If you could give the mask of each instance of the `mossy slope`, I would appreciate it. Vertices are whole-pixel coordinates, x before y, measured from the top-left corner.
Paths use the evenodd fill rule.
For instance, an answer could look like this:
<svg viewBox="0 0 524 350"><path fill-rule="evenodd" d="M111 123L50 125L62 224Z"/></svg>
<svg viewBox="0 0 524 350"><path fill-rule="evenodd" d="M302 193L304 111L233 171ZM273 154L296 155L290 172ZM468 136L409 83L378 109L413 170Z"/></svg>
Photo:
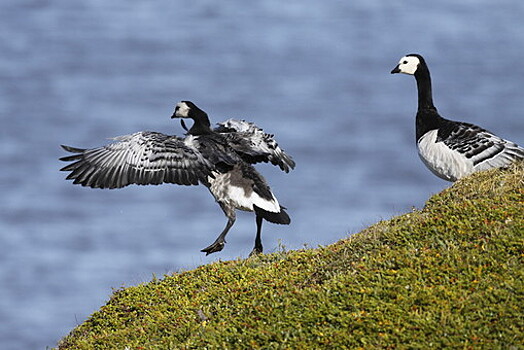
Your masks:
<svg viewBox="0 0 524 350"><path fill-rule="evenodd" d="M418 349L443 348L472 349L521 348L524 341L524 166L520 164L507 171L498 170L480 173L455 183L452 187L430 198L423 209L378 223L361 232L327 247L267 255L241 260L214 263L145 284L116 291L107 304L60 342L59 349L277 349L291 348L302 349L327 348L341 349L400 348Z"/></svg>

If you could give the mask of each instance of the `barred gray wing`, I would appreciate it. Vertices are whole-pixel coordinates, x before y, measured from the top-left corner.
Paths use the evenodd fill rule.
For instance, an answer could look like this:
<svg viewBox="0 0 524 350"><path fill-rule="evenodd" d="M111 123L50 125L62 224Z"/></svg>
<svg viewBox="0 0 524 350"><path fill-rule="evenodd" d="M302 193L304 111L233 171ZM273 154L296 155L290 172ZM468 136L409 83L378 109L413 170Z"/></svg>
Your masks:
<svg viewBox="0 0 524 350"><path fill-rule="evenodd" d="M192 136L181 138L160 133L146 131L114 138L115 142L98 148L86 149L62 146L67 151L76 154L60 158L61 161L72 162L60 170L70 172L66 179L74 180L73 183L94 188L121 188L131 184L144 185L158 185L164 183L170 183L182 185L197 185L201 182L207 184L207 176L211 175L212 165L198 152L198 141Z"/></svg>
<svg viewBox="0 0 524 350"><path fill-rule="evenodd" d="M442 141L451 149L462 154L473 162L473 166L479 170L485 170L494 167L506 167L516 160L524 159L524 149L513 142L503 139L488 131L478 126L469 123L455 122L443 127L439 132L437 141Z"/></svg>
<svg viewBox="0 0 524 350"><path fill-rule="evenodd" d="M219 125L213 131L220 133L228 142L229 146L233 148L245 161L252 164L260 162L269 162L274 165L279 166L282 171L288 172L295 167L295 163L291 157L284 150L280 148L273 135L265 133L262 129L253 123L242 120L229 119L229 120L217 124Z"/></svg>

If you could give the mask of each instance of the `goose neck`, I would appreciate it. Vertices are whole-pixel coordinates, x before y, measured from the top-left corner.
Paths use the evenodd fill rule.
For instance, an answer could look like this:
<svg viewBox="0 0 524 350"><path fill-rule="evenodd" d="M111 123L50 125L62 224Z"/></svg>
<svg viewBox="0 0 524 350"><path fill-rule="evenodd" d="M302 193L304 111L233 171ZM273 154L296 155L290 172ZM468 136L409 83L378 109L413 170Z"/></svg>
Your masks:
<svg viewBox="0 0 524 350"><path fill-rule="evenodd" d="M192 126L189 130L188 133L192 135L199 135L208 134L212 133L211 125L208 116L205 114L200 114L192 118L194 122Z"/></svg>
<svg viewBox="0 0 524 350"><path fill-rule="evenodd" d="M432 95L432 91L430 74L428 69L426 65L422 65L416 70L415 76L417 84L418 94L418 110L430 109L434 109L435 108L433 104Z"/></svg>

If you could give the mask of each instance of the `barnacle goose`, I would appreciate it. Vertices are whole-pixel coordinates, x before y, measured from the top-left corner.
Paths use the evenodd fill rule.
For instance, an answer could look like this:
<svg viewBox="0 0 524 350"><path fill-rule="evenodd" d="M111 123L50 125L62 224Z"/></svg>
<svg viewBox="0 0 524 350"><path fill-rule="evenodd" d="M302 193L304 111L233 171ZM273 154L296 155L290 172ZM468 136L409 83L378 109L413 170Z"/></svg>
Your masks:
<svg viewBox="0 0 524 350"><path fill-rule="evenodd" d="M416 116L416 139L419 155L426 166L437 176L448 181L455 181L472 173L493 168L506 167L515 161L524 159L524 149L513 142L503 139L480 127L472 124L448 120L441 117L433 104L430 74L428 67L423 57L418 54L407 54L390 73L403 73L415 76L418 90L418 110Z"/></svg>
<svg viewBox="0 0 524 350"><path fill-rule="evenodd" d="M253 123L231 119L218 124L216 128L212 129L207 114L193 103L189 101L182 101L177 104L171 118L189 118L193 120L193 126L188 130L181 119L182 125L187 131L186 137L171 136L156 132L144 131L114 138L115 142L101 147L90 149L77 148L61 145L65 150L76 154L59 159L71 163L60 170L70 172L66 179L73 179L73 183L94 188L121 188L131 184L146 185L158 185L164 183L170 183L182 185L205 185L210 191L228 219L226 226L214 242L202 250L206 255L223 250L225 238L236 219L235 209L255 212L257 229L254 247L251 254L261 253L263 249L261 238L262 219L278 224L290 224L290 218L278 201L264 178L251 164L262 162L269 162L280 167L286 173L295 167L295 162L278 145L272 135L266 133Z"/></svg>

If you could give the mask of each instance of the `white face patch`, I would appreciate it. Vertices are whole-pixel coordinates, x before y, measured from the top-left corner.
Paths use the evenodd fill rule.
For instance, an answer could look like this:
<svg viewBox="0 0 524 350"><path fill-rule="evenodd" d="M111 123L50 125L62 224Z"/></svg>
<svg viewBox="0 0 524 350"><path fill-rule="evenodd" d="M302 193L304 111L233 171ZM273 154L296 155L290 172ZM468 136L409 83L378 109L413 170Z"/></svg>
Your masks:
<svg viewBox="0 0 524 350"><path fill-rule="evenodd" d="M400 73L408 74L410 75L414 75L417 69L420 62L419 58L414 56L404 56L404 57L400 59L398 66Z"/></svg>
<svg viewBox="0 0 524 350"><path fill-rule="evenodd" d="M184 118L188 118L189 116L190 107L184 102L178 102L175 108L175 115L178 117Z"/></svg>

